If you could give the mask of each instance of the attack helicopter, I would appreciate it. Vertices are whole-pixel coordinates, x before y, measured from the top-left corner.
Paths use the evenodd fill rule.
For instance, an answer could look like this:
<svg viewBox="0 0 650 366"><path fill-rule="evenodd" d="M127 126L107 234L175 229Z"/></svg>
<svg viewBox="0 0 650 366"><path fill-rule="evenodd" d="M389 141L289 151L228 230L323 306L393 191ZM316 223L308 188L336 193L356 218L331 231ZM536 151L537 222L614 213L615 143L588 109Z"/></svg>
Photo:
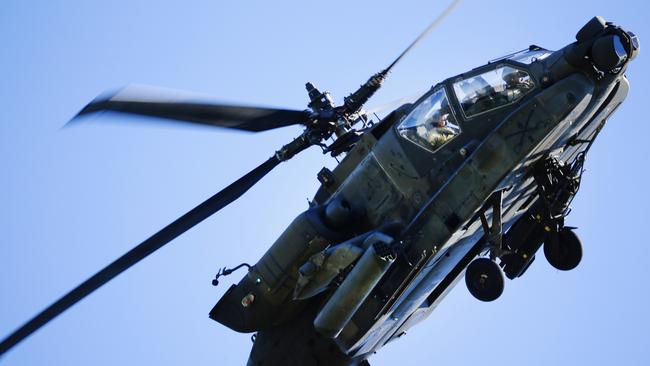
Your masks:
<svg viewBox="0 0 650 366"><path fill-rule="evenodd" d="M346 157L335 170L322 169L318 176L322 184L306 212L299 216L237 285L232 286L210 313L211 317L235 330L257 334L251 355L251 364L305 364L314 359L327 364L358 363L426 317L464 273L469 291L483 302L496 299L503 290L503 274L512 279L524 274L541 245L551 265L566 271L578 265L582 248L573 230L563 224L571 200L577 192L586 153L609 116L625 97L628 87L624 74L627 64L639 51L638 37L596 17L579 31L576 42L555 53L533 46L437 84L415 103L404 105L376 124L369 121L360 108L381 84L394 64L377 74L336 108L327 94L308 84L310 112L149 100L122 93L92 102L82 113L109 110L257 131L294 124L305 125L305 132L256 169L135 248L53 305L1 344L1 353L37 328L116 275L222 207L233 201L274 167L311 145L321 146L326 153ZM324 146L323 141L334 135L337 142ZM222 270L219 275L231 274L233 269ZM295 343L297 333L305 343Z"/></svg>

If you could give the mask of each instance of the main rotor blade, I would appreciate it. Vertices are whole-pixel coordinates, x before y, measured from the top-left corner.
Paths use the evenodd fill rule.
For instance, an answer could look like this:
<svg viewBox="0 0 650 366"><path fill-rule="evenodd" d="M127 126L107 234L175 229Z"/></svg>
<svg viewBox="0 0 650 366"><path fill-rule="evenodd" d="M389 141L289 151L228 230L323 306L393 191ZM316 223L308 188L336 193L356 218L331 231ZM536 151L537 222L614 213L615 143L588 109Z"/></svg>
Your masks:
<svg viewBox="0 0 650 366"><path fill-rule="evenodd" d="M412 48L437 26L447 17L460 2L460 0L453 0L451 4L447 6L447 8L420 34L401 54L383 71L387 73L412 49Z"/></svg>
<svg viewBox="0 0 650 366"><path fill-rule="evenodd" d="M78 117L100 111L110 111L147 116L206 125L238 129L256 132L308 122L311 115L309 111L303 111L260 107L256 107L221 104L205 101L206 98L197 96L186 92L167 89L131 85L111 95L100 97L91 102L73 118L72 122Z"/></svg>
<svg viewBox="0 0 650 366"><path fill-rule="evenodd" d="M15 331L0 343L0 356L24 339L63 312L123 272L149 255L232 202L238 198L281 162L275 155L265 162L179 218L138 245L101 270L58 300Z"/></svg>
<svg viewBox="0 0 650 366"><path fill-rule="evenodd" d="M380 88L391 70L411 49L446 17L461 0L454 0L408 47L386 68L370 77L367 82L362 85L354 92L344 99L344 103L342 111L345 115L349 116L358 112L362 107Z"/></svg>

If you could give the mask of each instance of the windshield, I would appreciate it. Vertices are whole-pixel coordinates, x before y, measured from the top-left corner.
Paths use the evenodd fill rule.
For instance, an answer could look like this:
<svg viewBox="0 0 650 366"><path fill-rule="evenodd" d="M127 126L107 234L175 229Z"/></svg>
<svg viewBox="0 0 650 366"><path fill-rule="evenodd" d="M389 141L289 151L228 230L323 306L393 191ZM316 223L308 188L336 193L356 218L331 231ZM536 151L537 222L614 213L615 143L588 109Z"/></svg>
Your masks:
<svg viewBox="0 0 650 366"><path fill-rule="evenodd" d="M468 118L503 106L517 100L534 87L534 83L527 72L510 66L501 66L493 70L471 77L459 81L453 84L454 91L465 115Z"/></svg>
<svg viewBox="0 0 650 366"><path fill-rule="evenodd" d="M430 151L434 151L450 140L460 132L460 129L450 107L444 88L439 88L423 100L407 115L397 128L398 133L403 137Z"/></svg>

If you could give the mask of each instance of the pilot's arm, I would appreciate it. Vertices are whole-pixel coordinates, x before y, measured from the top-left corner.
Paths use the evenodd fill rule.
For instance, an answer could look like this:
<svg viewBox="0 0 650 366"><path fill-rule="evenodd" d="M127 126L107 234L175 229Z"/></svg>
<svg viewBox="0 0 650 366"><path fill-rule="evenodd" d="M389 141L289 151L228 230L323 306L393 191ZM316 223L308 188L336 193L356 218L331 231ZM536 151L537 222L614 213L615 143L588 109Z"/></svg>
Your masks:
<svg viewBox="0 0 650 366"><path fill-rule="evenodd" d="M452 138L455 134L453 130L448 127L437 127L433 129L429 132L428 139L433 149L436 149Z"/></svg>

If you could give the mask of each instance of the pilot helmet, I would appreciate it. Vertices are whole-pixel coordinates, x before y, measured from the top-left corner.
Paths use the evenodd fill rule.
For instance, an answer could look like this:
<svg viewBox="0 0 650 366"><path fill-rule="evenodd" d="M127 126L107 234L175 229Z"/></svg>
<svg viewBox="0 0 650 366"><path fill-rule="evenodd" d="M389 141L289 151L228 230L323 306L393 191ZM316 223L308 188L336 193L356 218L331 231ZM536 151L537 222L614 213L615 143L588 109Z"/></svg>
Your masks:
<svg viewBox="0 0 650 366"><path fill-rule="evenodd" d="M526 73L523 72L517 69L506 68L503 73L502 75L502 79L509 85L516 84L520 83L522 78L526 76Z"/></svg>

